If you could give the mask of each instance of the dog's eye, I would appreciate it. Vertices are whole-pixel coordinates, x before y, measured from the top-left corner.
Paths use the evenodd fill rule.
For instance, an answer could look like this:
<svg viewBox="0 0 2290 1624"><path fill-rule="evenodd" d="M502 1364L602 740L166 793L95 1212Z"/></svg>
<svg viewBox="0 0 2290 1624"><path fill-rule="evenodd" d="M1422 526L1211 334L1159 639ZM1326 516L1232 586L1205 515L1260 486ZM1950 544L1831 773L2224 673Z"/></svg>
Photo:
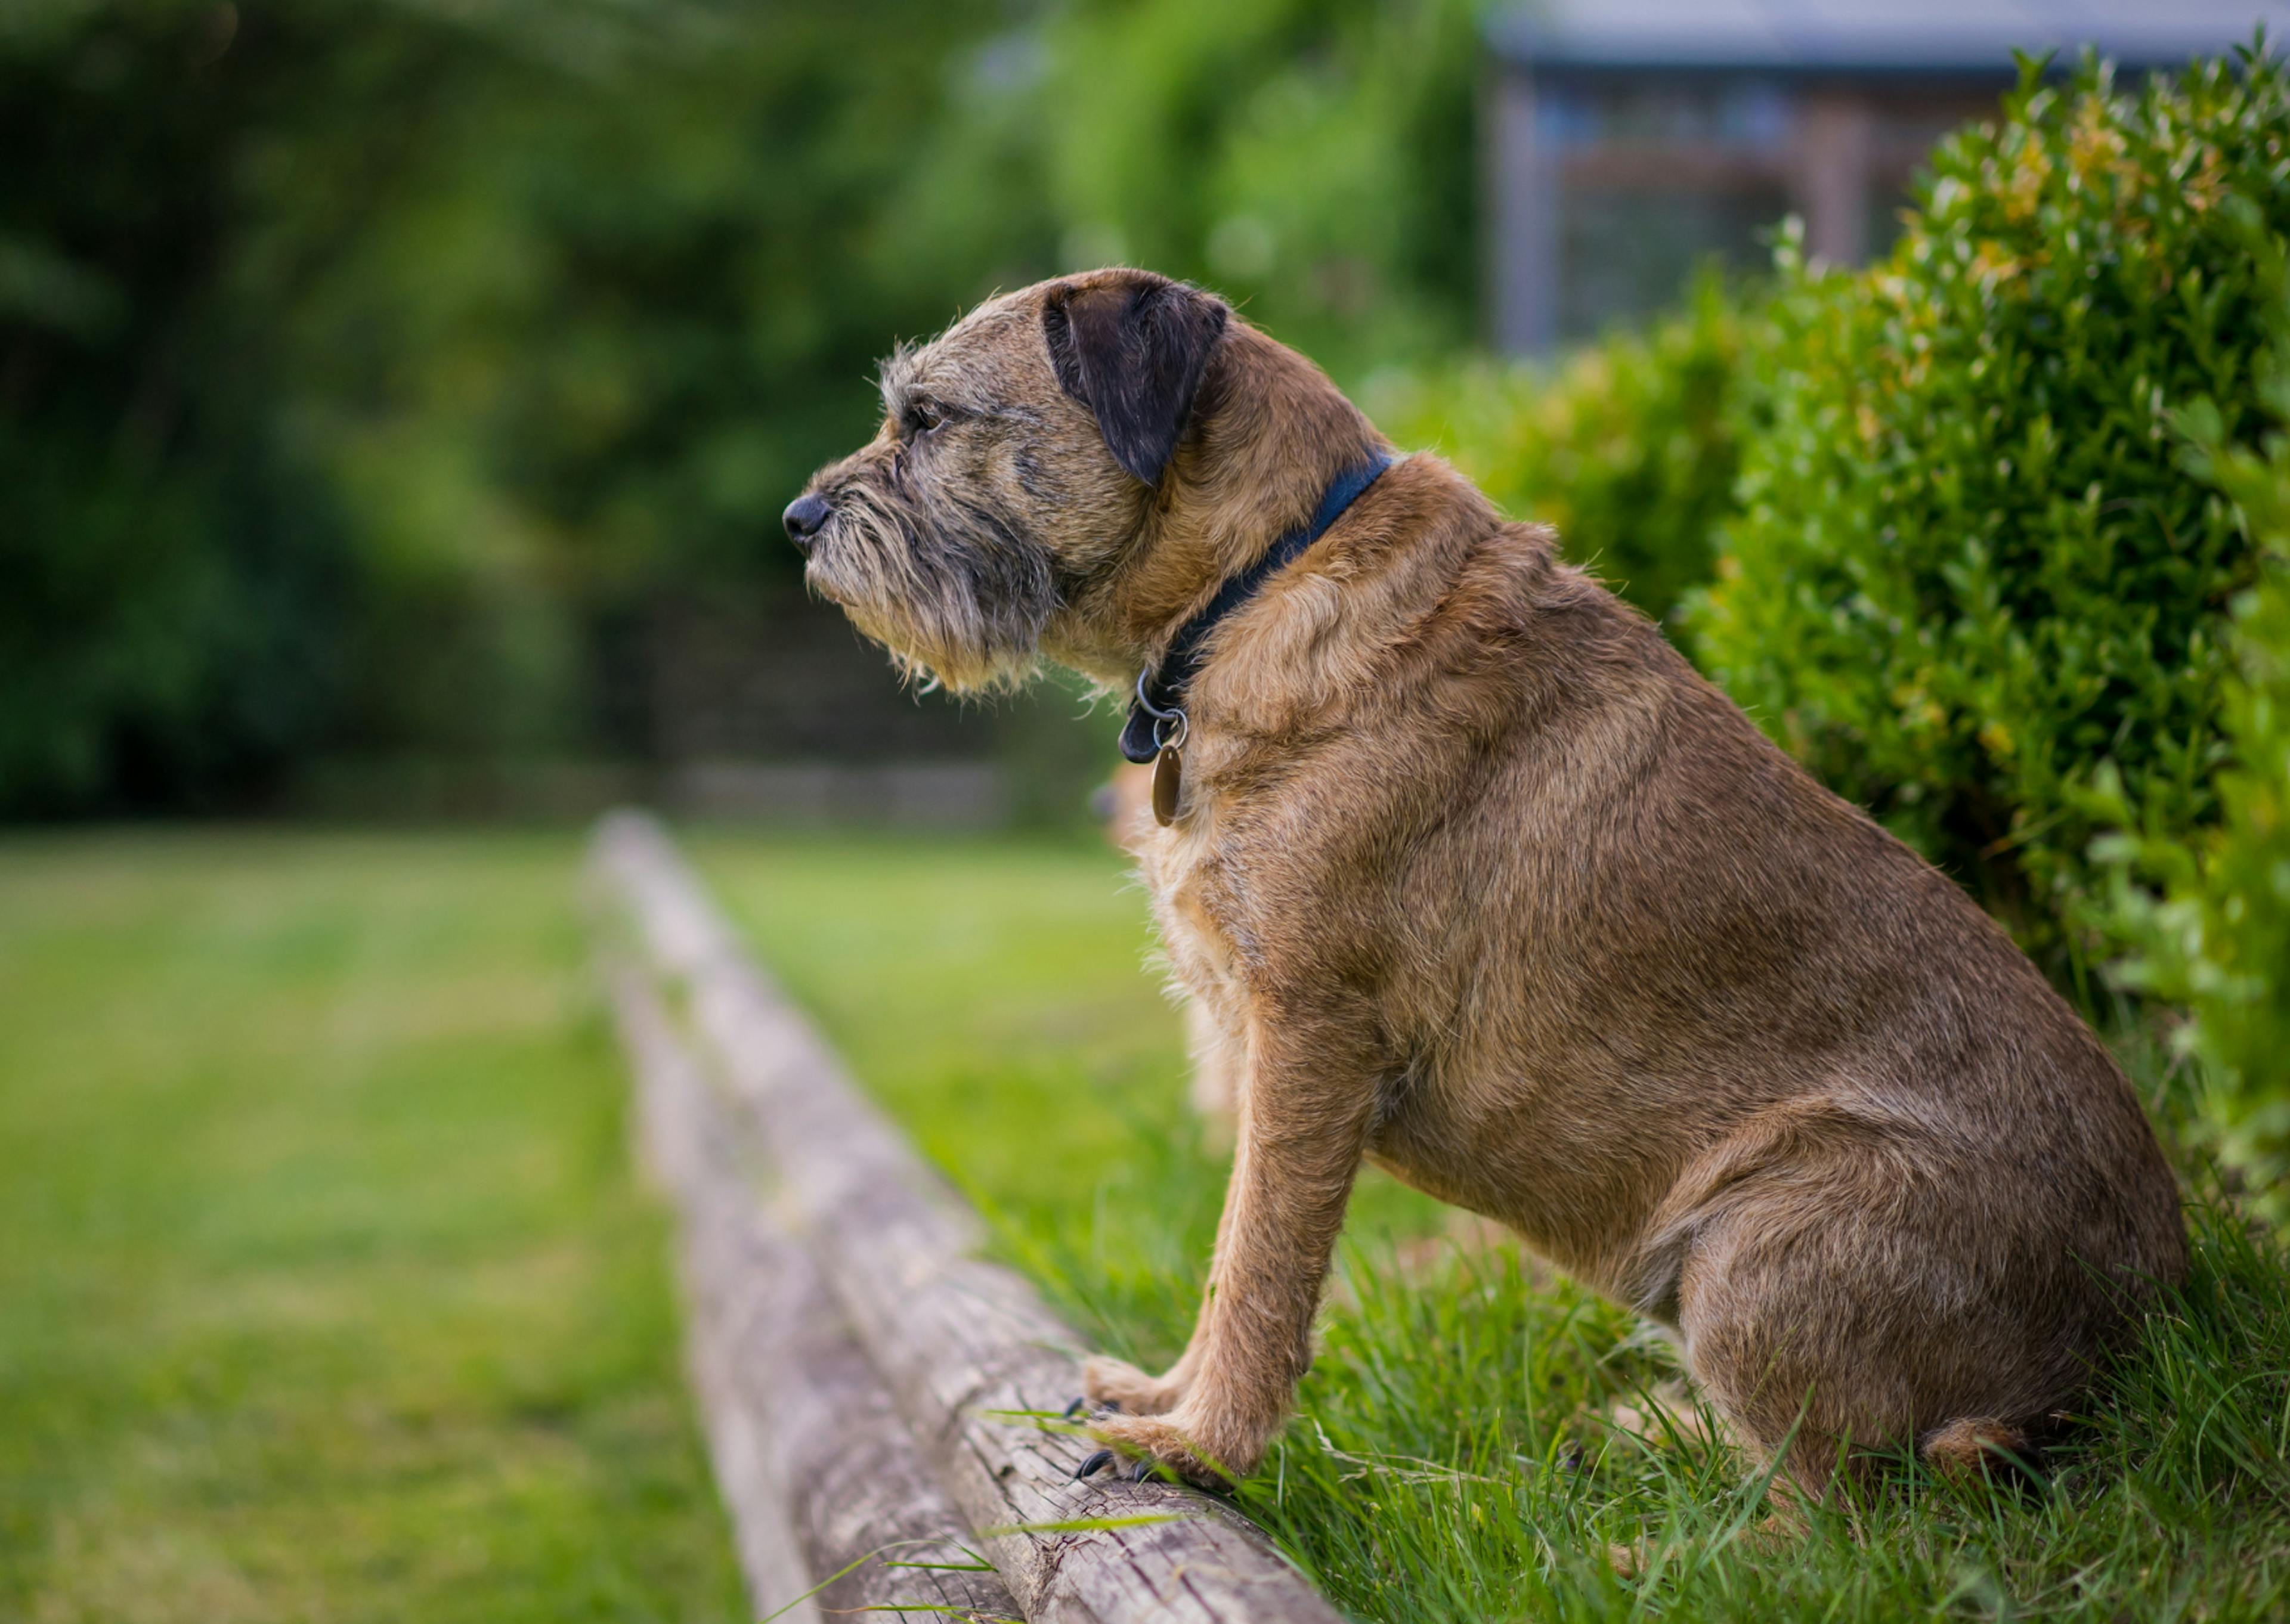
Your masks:
<svg viewBox="0 0 2290 1624"><path fill-rule="evenodd" d="M948 420L949 414L935 403L925 400L918 400L909 404L905 417L905 428L909 437L917 437L929 434L942 426Z"/></svg>

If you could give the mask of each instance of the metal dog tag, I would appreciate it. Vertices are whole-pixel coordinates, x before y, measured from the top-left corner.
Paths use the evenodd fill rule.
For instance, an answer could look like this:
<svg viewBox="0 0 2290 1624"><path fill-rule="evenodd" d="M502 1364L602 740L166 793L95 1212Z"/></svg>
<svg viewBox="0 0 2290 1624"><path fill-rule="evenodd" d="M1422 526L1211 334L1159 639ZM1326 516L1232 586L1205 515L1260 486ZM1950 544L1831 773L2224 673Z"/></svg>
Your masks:
<svg viewBox="0 0 2290 1624"><path fill-rule="evenodd" d="M1173 822L1181 794L1181 758L1180 750L1173 744L1161 748L1156 761L1152 787L1152 809L1158 826L1167 828Z"/></svg>

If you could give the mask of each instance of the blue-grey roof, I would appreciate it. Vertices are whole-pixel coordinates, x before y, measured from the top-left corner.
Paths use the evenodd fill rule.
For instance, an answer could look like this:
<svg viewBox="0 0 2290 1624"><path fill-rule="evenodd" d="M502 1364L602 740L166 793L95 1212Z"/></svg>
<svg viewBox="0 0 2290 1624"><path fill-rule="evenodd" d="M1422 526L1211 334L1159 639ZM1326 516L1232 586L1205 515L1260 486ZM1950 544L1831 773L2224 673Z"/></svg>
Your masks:
<svg viewBox="0 0 2290 1624"><path fill-rule="evenodd" d="M2290 0L1529 0L1492 20L1488 37L1500 57L1524 66L1592 70L1699 69L1792 73L2009 73L2014 49L2072 55L2089 44L2126 68L2167 67L2247 44L2262 22L2271 46L2290 38Z"/></svg>

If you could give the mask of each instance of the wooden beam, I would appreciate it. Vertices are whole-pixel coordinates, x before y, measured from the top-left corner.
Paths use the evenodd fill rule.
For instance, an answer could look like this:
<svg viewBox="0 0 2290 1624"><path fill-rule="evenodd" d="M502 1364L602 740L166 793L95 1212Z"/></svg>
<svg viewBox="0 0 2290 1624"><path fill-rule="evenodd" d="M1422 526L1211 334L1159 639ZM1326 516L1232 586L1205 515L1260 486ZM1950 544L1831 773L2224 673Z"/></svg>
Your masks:
<svg viewBox="0 0 2290 1624"><path fill-rule="evenodd" d="M1250 1523L1224 1502L1173 1484L1071 1477L1091 1444L1040 1418L1054 1415L1079 1391L1076 1339L1019 1275L981 1259L979 1221L853 1085L825 1044L749 957L657 823L622 813L606 820L596 842L596 873L629 911L650 962L681 991L705 1053L765 1149L792 1221L935 1475L1029 1620L1109 1623L1257 1620L1277 1624L1336 1624L1339 1616Z"/></svg>
<svg viewBox="0 0 2290 1624"><path fill-rule="evenodd" d="M605 979L621 1036L636 1074L645 1158L677 1210L691 1360L716 1468L757 1616L779 1615L780 1624L822 1624L822 1616L854 1612L928 1624L947 1617L1010 1620L1020 1616L1007 1588L970 1548L970 1531L939 1487L873 1368L857 1347L807 1252L774 1220L740 1164L739 1136L649 983L632 963L609 963Z"/></svg>

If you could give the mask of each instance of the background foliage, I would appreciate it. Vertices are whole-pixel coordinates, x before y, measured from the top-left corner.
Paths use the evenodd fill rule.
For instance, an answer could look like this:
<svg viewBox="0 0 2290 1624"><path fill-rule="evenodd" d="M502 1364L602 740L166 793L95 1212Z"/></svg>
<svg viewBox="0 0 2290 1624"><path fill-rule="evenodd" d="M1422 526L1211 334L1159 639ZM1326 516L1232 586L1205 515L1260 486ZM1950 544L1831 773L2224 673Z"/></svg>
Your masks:
<svg viewBox="0 0 2290 1624"><path fill-rule="evenodd" d="M845 8L801 2L378 0L36 0L0 21L0 815L233 804L322 751L643 753L651 746L625 665L630 629L663 597L733 603L796 590L775 516L810 468L869 432L872 359L987 292L1044 276L1066 259L1134 257L1221 281L1275 326L1342 365L1461 342L1471 309L1473 9L1457 0L1007 8L982 0Z"/></svg>
<svg viewBox="0 0 2290 1624"><path fill-rule="evenodd" d="M1784 246L1773 342L1754 353L1746 386L1766 422L1743 445L1740 516L1726 526L1718 580L1691 620L1704 667L1814 771L1913 839L2042 947L2094 894L2092 816L2077 797L2108 759L2143 822L2183 830L2212 817L2224 608L2255 568L2249 540L2227 500L2182 470L2171 412L2207 398L2230 443L2254 433L2263 316L2280 290L2290 88L2278 64L2210 63L2126 96L2094 65L2056 87L2029 73L1998 123L1964 130L1937 150L1923 201L1889 258L1863 274L1824 274Z"/></svg>
<svg viewBox="0 0 2290 1624"><path fill-rule="evenodd" d="M2101 842L2096 855L2113 864L2117 930L2136 948L2121 974L2137 990L2186 1008L2189 1019L2173 1035L2181 1055L2197 1060L2211 1142L2243 1173L2252 1202L2280 1224L2290 1224L2290 313L2283 314L2262 390L2272 426L2261 448L2230 444L2219 414L2206 402L2189 410L2190 473L2217 484L2263 550L2256 585L2235 602L2221 722L2229 760L2212 783L2221 812L2216 825L2191 833L2148 828ZM2111 772L2102 780L2097 812L2137 830L2138 818Z"/></svg>
<svg viewBox="0 0 2290 1624"><path fill-rule="evenodd" d="M890 251L877 228L941 95L945 57L989 12L963 4L909 6L897 28L827 7L274 0L245 5L153 2L40 5L0 23L0 457L6 460L8 623L0 660L0 812L155 807L231 798L311 749L344 745L478 750L625 744L592 653L616 613L664 580L725 592L789 579L775 515L810 466L867 431L866 370L889 333L935 325L946 310L944 270Z"/></svg>
<svg viewBox="0 0 2290 1624"><path fill-rule="evenodd" d="M1253 319L1347 378L1381 363L1440 352L1472 340L1477 285L1476 89L1481 64L1477 4L1461 0L1086 0L1044 26L1043 156L1063 227L1062 258L1072 264L1130 260L1205 281L1235 299Z"/></svg>

